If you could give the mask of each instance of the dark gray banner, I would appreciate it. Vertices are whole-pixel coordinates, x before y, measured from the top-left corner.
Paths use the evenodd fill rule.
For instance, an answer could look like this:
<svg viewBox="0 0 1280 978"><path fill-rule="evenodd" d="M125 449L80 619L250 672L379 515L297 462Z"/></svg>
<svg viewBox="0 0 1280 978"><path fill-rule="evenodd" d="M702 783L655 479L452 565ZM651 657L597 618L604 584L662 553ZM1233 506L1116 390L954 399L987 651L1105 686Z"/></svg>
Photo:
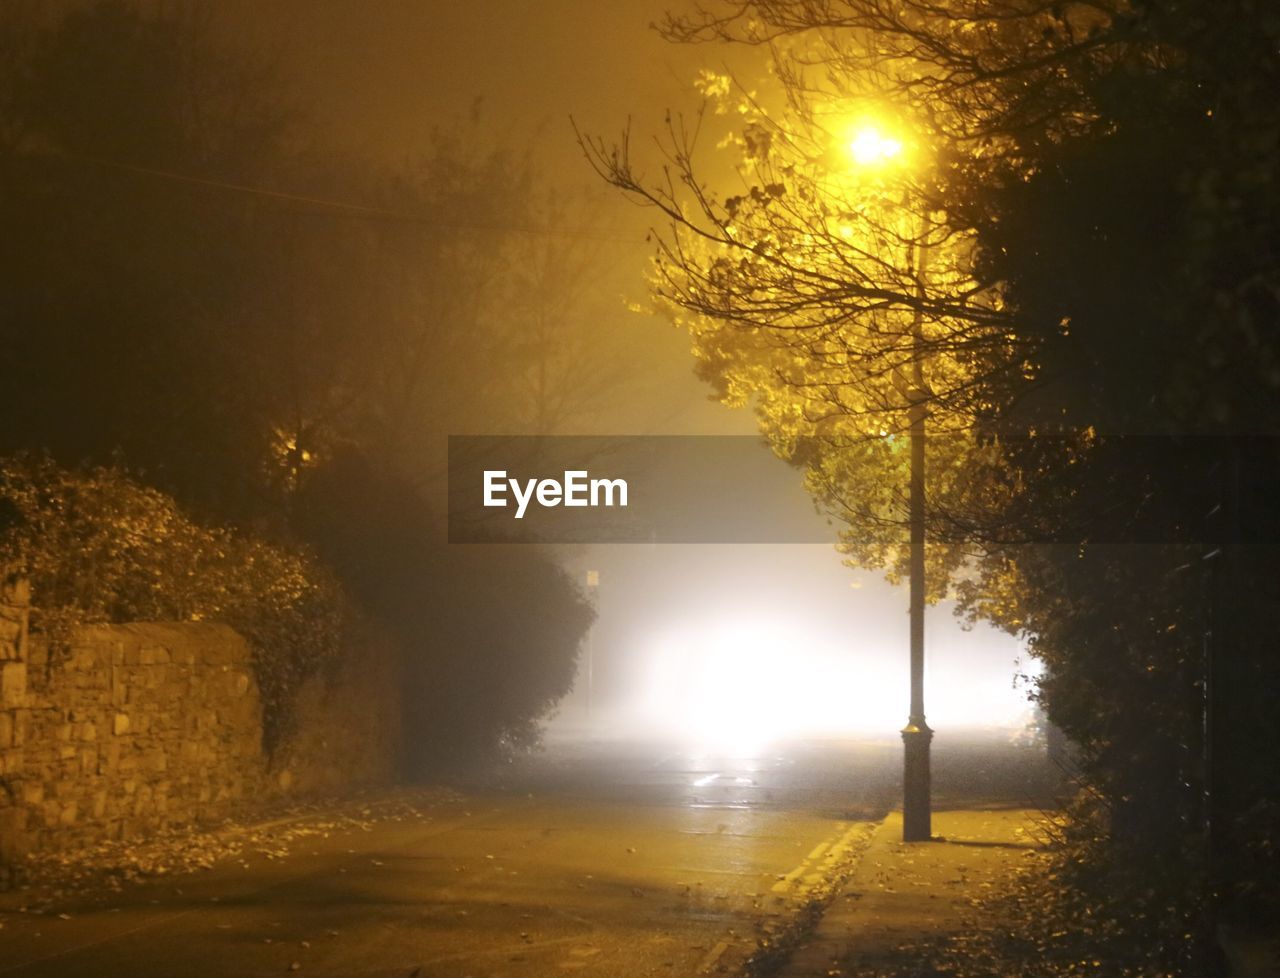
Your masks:
<svg viewBox="0 0 1280 978"><path fill-rule="evenodd" d="M449 439L449 540L454 543L529 542L568 543L825 543L844 533L848 539L907 540L907 439L903 436L836 442L812 439L794 445L796 459L845 458L866 460L850 464L851 478L834 477L824 516L817 514L797 468L778 458L761 438L725 436L454 436ZM1003 437L976 467L965 456L975 448L971 439L931 435L926 480L928 538L936 542L1019 543L1280 543L1280 438L1117 436L1080 441L1076 436ZM1047 492L1019 493L1016 482L1039 477L1052 481ZM1028 497L1041 500L1035 512L1021 511ZM957 475L972 477L973 487L958 483Z"/></svg>

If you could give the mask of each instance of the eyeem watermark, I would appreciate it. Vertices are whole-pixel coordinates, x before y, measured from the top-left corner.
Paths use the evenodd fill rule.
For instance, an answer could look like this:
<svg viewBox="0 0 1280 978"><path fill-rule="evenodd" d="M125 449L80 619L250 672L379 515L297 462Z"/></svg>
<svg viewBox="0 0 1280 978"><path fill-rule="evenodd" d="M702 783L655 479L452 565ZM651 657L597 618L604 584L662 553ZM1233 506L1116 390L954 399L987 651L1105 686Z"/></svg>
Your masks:
<svg viewBox="0 0 1280 978"><path fill-rule="evenodd" d="M455 544L597 544L829 543L840 534L845 541L904 546L911 532L902 486L864 503L853 495L816 514L795 467L782 463L760 438L752 436L449 436L448 539ZM1109 544L1280 545L1280 522L1273 505L1280 479L1280 436L1093 435L1086 442L1091 465L1107 466L1114 506L1067 523L1050 513L1007 514L998 504L988 509L974 493L941 494L929 508L928 537L936 543L1104 545ZM902 478L901 443L890 438L850 436L844 446L832 435L811 446L799 441L792 452L797 460L843 451L881 479ZM1017 455L1023 443L1050 457L1083 451L1080 436L1070 432L1001 436L986 449L1009 452L1013 473L1026 462ZM941 461L968 450L969 433L935 434L929 444Z"/></svg>
<svg viewBox="0 0 1280 978"><path fill-rule="evenodd" d="M485 470L483 475L484 483L483 505L488 508L504 508L508 506L508 489L516 506L515 519L523 519L531 500L543 507L626 507L628 503L628 485L625 479L591 478L587 470L565 470L563 481L549 478L521 480L507 477L506 470Z"/></svg>

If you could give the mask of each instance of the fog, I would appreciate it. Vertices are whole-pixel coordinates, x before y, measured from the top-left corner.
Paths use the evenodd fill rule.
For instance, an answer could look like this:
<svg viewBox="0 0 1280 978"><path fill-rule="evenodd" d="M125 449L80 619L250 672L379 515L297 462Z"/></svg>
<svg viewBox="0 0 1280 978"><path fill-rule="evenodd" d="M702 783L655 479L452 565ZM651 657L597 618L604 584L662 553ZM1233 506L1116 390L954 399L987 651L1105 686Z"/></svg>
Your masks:
<svg viewBox="0 0 1280 978"><path fill-rule="evenodd" d="M457 125L480 142L517 145L534 163L539 179L582 201L567 233L590 239L593 283L579 313L605 338L601 362L626 361L614 387L556 433L639 434L744 434L755 430L750 413L720 407L693 375L687 340L663 319L624 311L644 296L643 275L651 249L643 235L656 216L601 189L575 142L570 116L587 132L614 134L631 120L641 132L657 129L667 109L695 113L699 103L692 85L709 52L666 44L650 27L664 12L663 4L640 0L606 4L500 2L478 5L336 2L318 6L305 0L276 0L272 4L228 3L228 19L243 26L241 37L278 52L305 104L322 124L322 137L392 160L409 158L427 143L433 128ZM599 572L590 666L592 722L632 732L661 728L690 739L726 737L745 743L763 737L850 732L895 736L907 713L907 593L870 574L848 569L832 547L815 545L597 546L569 554L565 562L582 582L588 569ZM1015 686L1021 642L983 625L965 630L944 603L928 613L926 710L934 727L1023 727L1029 719L1026 684ZM715 50L713 68L728 68L748 82L763 71L758 53ZM558 711L561 722L587 720L588 664L583 654L574 691ZM778 504L796 520L818 520L795 483Z"/></svg>
<svg viewBox="0 0 1280 978"><path fill-rule="evenodd" d="M606 189L584 160L570 118L585 132L611 136L632 122L641 135L659 130L667 112L696 114L700 103L692 85L709 53L666 43L650 28L664 7L646 0L601 4L501 2L465 5L389 0L380 3L230 0L202 9L216 38L269 69L257 92L287 106L293 119L286 150L303 163L271 163L252 186L220 185L227 202L264 195L309 208L325 242L298 265L299 291L333 321L301 346L325 352L335 336L363 358L376 344L362 338L365 297L342 283L347 270L331 254L369 226L393 226L397 275L428 300L408 307L399 291L383 296L389 317L432 322L424 336L392 330L364 373L353 372L371 403L357 423L375 415L377 450L438 504L445 436L453 434L749 434L756 429L750 411L726 409L693 374L688 338L646 307L647 231L656 216ZM664 546L597 546L563 551L564 562L578 580L594 569L602 583L590 589L599 615L561 719L585 718L589 671L593 719L646 730L661 726L690 737L754 738L859 730L893 734L906 716L907 619L905 590L847 568L829 546ZM944 605L929 615L927 711L935 726L1024 724L1026 688L1013 688L1020 643L981 626L965 632ZM358 208L374 185L397 174L425 174L421 196L436 211L419 215L420 201L382 200L377 216L362 217ZM493 157L505 162L477 183L483 214L433 184L450 165L478 167ZM387 395L383 379L407 362L405 335L437 357L403 382L404 397ZM327 353L300 367L301 417L332 411L327 390L306 401L308 377L335 371ZM713 69L732 71L748 88L762 70L759 52L715 50ZM818 520L795 480L781 480L777 508L798 520ZM155 194L203 174L159 171L146 175ZM422 168L443 142L448 148L444 168ZM713 143L727 122L710 118L703 140ZM68 1L43 4L48 14L85 5ZM344 315L325 289L357 311ZM493 194L510 192L510 212ZM352 435L335 425L334 443Z"/></svg>

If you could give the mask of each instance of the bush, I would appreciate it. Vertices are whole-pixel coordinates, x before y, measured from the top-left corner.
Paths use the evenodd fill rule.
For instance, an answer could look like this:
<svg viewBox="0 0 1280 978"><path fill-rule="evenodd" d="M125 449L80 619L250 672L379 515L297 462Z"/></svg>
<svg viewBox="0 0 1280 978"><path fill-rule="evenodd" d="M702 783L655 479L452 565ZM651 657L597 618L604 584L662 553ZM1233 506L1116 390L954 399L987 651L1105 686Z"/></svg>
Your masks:
<svg viewBox="0 0 1280 978"><path fill-rule="evenodd" d="M595 616L587 596L551 558L534 545L496 544L456 548L440 556L434 576L421 581L421 592L431 598L405 607L398 619L407 636L417 635L409 647L414 654L406 678L406 722L413 734L410 757L419 771L456 770L482 758L505 758L539 744L542 717L572 688L580 645Z"/></svg>
<svg viewBox="0 0 1280 978"><path fill-rule="evenodd" d="M45 635L50 645L49 668L56 668L75 628L83 624L140 621L219 621L236 629L250 641L263 706L264 744L269 752L292 730L292 702L299 685L340 649L346 616L345 603L336 581L309 554L220 527L203 526L185 515L170 496L138 484L117 468L93 468L80 472L66 471L47 458L20 456L0 459L0 566L31 581L33 600L31 627Z"/></svg>
<svg viewBox="0 0 1280 978"><path fill-rule="evenodd" d="M394 634L406 658L403 709L412 773L423 778L453 772L536 745L540 720L572 687L580 646L595 615L587 597L542 548L528 544L449 546L429 518L427 506L416 488L353 451L335 456L313 474L296 502L296 531L311 541L362 609Z"/></svg>

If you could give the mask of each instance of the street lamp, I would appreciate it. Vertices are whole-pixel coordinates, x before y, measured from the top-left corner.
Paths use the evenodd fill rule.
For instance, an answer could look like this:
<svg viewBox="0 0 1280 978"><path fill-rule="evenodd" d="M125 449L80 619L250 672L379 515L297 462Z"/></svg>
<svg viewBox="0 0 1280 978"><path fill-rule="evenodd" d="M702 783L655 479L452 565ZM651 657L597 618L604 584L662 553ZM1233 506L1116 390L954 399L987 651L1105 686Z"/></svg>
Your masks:
<svg viewBox="0 0 1280 978"><path fill-rule="evenodd" d="M923 314L918 302L911 323L911 375L909 380L895 370L895 382L906 392L910 451L909 478L909 510L910 550L909 559L910 687L909 719L901 732L904 749L903 841L928 841L932 838L930 751L933 732L925 721L924 701L925 528L925 461L927 398L923 369ZM873 124L865 124L851 130L845 147L854 164L867 169L902 164L905 144ZM924 234L908 236L908 264L914 274L918 298L922 298L927 257Z"/></svg>
<svg viewBox="0 0 1280 978"><path fill-rule="evenodd" d="M902 141L883 133L875 125L865 124L851 131L846 147L850 156L857 165L867 167L882 165L901 156L903 149Z"/></svg>

